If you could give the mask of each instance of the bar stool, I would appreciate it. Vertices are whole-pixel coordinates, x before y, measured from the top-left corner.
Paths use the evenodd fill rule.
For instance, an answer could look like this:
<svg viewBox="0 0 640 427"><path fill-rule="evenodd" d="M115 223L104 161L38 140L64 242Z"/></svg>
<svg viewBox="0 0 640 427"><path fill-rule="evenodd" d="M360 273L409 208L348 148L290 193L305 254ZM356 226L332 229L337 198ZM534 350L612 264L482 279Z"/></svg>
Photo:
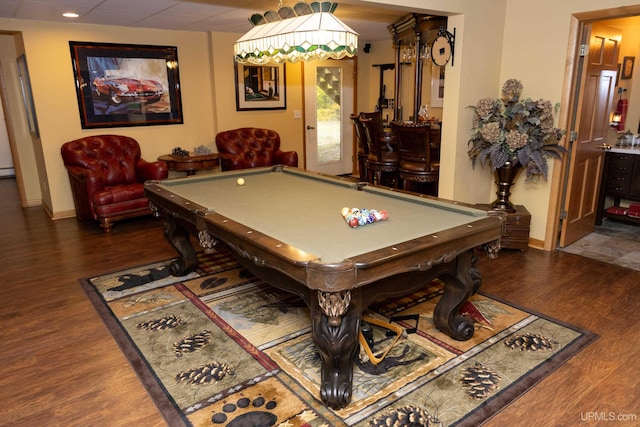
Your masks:
<svg viewBox="0 0 640 427"><path fill-rule="evenodd" d="M439 167L440 161L441 132L441 123L431 122L429 132L429 141L431 149L431 163Z"/></svg>
<svg viewBox="0 0 640 427"><path fill-rule="evenodd" d="M419 184L429 184L427 191L420 191L430 195L437 196L438 191L439 171L439 162L434 157L434 147L430 143L430 123L422 123L393 121L391 125L398 142L399 164L398 174L402 183L402 188L411 191L418 191Z"/></svg>
<svg viewBox="0 0 640 427"><path fill-rule="evenodd" d="M369 148L367 143L365 131L364 126L360 121L358 115L353 114L349 116L354 125L355 132L358 145L358 151L357 156L360 181L363 182L368 182L368 177L367 168L366 162L369 155Z"/></svg>
<svg viewBox="0 0 640 427"><path fill-rule="evenodd" d="M381 185L397 188L398 184L398 167L399 163L398 152L393 150L393 145L395 138L391 135L384 133L382 124L381 113L376 113L377 117L367 116L372 113L360 113L360 121L364 126L369 152L366 162L367 174L367 181L372 184Z"/></svg>

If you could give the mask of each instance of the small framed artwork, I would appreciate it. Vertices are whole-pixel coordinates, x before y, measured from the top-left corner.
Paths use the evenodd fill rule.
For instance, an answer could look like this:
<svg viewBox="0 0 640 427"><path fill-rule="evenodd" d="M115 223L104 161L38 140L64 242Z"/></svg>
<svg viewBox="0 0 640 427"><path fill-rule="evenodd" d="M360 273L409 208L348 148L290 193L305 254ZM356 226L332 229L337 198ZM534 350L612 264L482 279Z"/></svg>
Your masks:
<svg viewBox="0 0 640 427"><path fill-rule="evenodd" d="M431 80L431 106L441 108L443 107L444 92L445 72L445 66L438 66L433 63L431 71L432 75Z"/></svg>
<svg viewBox="0 0 640 427"><path fill-rule="evenodd" d="M636 58L631 56L627 56L623 58L623 59L621 75L621 79L631 79L633 71L635 59Z"/></svg>
<svg viewBox="0 0 640 427"><path fill-rule="evenodd" d="M23 54L18 57L17 62L18 73L21 91L23 99L29 130L32 136L38 138L39 136L39 132L35 110L32 93L29 74L25 55Z"/></svg>
<svg viewBox="0 0 640 427"><path fill-rule="evenodd" d="M286 73L284 64L264 66L260 65L242 64L235 62L236 111L264 110L275 109L286 109Z"/></svg>
<svg viewBox="0 0 640 427"><path fill-rule="evenodd" d="M169 46L158 46L79 42L69 41L82 128L99 128L153 125L182 124L183 120L178 65L177 48Z"/></svg>

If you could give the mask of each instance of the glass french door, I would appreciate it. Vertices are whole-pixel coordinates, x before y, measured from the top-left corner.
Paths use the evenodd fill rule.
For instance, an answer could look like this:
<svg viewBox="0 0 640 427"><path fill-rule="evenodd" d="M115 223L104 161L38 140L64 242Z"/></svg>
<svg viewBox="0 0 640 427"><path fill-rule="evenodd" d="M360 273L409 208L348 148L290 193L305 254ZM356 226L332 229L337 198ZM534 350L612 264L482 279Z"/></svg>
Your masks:
<svg viewBox="0 0 640 427"><path fill-rule="evenodd" d="M353 129L349 117L353 110L354 91L353 60L328 60L304 63L305 105L305 132L306 168L313 171L334 175L349 174L353 172Z"/></svg>

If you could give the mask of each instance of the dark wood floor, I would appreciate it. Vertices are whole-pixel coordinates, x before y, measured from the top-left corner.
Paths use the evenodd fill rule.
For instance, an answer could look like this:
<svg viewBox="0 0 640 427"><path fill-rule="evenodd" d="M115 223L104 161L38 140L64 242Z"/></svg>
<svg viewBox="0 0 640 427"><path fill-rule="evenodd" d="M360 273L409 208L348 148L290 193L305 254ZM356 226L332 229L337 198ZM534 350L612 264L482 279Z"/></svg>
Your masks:
<svg viewBox="0 0 640 427"><path fill-rule="evenodd" d="M80 223L73 219L51 221L41 208L20 208L14 179L1 179L0 187L0 426L153 426L166 424L80 287L76 279L175 256L173 249L162 239L161 222L150 218L117 223L111 234L104 234L96 223ZM484 278L483 290L499 297L595 332L600 338L487 423L491 426L512 426L640 425L640 337L640 272L561 252L545 252L531 249L525 253L505 252L496 260L480 259L479 266ZM593 421L604 414L621 415L636 421L620 423Z"/></svg>

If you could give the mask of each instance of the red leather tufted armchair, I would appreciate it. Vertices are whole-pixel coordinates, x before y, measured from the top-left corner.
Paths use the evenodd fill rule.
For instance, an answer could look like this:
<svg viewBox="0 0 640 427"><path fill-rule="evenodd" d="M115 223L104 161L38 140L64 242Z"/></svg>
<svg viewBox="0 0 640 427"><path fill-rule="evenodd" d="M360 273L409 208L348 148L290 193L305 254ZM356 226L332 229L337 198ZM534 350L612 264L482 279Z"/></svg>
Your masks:
<svg viewBox="0 0 640 427"><path fill-rule="evenodd" d="M221 132L216 135L216 144L220 158L222 171L277 165L298 166L298 157L297 152L293 151L284 152L280 150L280 137L278 133L272 130L256 128L240 128Z"/></svg>
<svg viewBox="0 0 640 427"><path fill-rule="evenodd" d="M105 232L111 231L113 221L143 215L150 214L149 202L144 195L144 181L164 179L168 176L167 165L162 161L148 162L142 159L139 145L136 140L129 137L116 135L98 135L86 137L65 143L61 148L61 155L69 176L76 212L78 220L97 220Z"/></svg>

